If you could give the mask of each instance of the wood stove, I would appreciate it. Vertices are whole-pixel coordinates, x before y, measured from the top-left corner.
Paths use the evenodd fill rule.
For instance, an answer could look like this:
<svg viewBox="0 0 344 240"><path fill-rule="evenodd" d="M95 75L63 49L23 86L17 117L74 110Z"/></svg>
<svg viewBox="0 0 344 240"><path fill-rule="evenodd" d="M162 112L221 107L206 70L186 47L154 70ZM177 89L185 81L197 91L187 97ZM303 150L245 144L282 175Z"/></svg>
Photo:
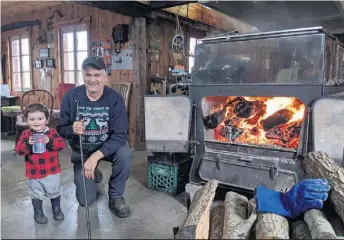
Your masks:
<svg viewBox="0 0 344 240"><path fill-rule="evenodd" d="M302 156L312 150L310 126L313 101L322 97L344 92L344 46L322 28L308 28L282 31L205 38L196 46L194 71L189 89L189 96L193 104L191 135L192 141L200 143L192 145L191 153L194 158L190 173L190 184L201 184L211 179L219 179L221 187L252 192L259 183L278 190L292 187L295 183L305 178L301 165Z"/></svg>

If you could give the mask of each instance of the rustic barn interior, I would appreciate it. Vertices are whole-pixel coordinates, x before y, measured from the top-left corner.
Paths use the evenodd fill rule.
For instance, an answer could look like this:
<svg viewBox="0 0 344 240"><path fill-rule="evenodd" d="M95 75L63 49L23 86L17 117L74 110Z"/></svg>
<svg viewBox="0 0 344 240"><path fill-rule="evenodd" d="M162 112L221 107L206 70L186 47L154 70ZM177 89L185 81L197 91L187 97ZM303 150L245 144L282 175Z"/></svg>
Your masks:
<svg viewBox="0 0 344 240"><path fill-rule="evenodd" d="M274 3L263 5L256 2L248 2L250 9L243 2L217 1L32 1L1 1L1 82L2 86L1 103L2 110L1 125L1 219L2 225L1 232L2 238L87 238L86 220L84 208L79 206L74 194L75 188L73 181L73 166L70 160L71 151L70 146L60 153L61 183L63 190L61 203L66 219L62 222L53 222L50 203L44 202L44 210L50 222L45 226L34 223L30 199L27 193L28 186L25 175L25 164L22 157L13 153L17 136L18 121L17 117L28 104L38 102L46 104L51 112L51 121L54 128L58 122L62 97L69 89L83 84L81 64L86 57L96 55L102 57L107 67L108 85L121 93L126 106L129 122L129 146L133 152L133 165L126 189L125 197L132 210L132 215L126 219L117 218L108 210L107 181L104 181L103 191L97 202L90 207L92 238L173 238L173 228L181 223L185 218L187 211L184 195L173 196L147 188L147 158L145 134L144 95L186 94L183 88L171 89L177 80L188 81L194 65L194 47L199 39L220 34L241 34L304 27L324 26L340 40L344 38L344 6L342 2L328 1L321 6L304 2L299 4ZM114 42L114 28L128 30L122 42ZM102 161L98 167L103 171L104 179L109 177L111 173L108 163ZM262 48L254 67L264 66L266 50ZM262 68L256 75L269 78L268 72ZM285 21L289 12L295 12L293 21ZM284 63L276 61L270 64L281 65ZM275 55L272 48L268 55ZM309 12L300 10L308 8ZM279 10L283 15L276 14Z"/></svg>

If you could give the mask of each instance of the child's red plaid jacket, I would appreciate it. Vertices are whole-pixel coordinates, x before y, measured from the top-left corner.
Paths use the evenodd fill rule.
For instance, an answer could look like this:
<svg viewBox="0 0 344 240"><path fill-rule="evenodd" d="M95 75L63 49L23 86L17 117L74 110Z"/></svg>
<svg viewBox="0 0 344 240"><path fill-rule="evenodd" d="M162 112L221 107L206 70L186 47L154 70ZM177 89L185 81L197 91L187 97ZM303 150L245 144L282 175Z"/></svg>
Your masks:
<svg viewBox="0 0 344 240"><path fill-rule="evenodd" d="M63 140L55 130L50 128L46 134L50 140L46 145L46 152L37 154L32 152L32 147L29 143L29 138L33 133L30 129L24 130L16 146L15 151L18 155L25 156L26 171L25 176L31 179L36 179L43 178L47 176L52 174L56 174L61 172L58 158L58 152L65 148L65 144Z"/></svg>

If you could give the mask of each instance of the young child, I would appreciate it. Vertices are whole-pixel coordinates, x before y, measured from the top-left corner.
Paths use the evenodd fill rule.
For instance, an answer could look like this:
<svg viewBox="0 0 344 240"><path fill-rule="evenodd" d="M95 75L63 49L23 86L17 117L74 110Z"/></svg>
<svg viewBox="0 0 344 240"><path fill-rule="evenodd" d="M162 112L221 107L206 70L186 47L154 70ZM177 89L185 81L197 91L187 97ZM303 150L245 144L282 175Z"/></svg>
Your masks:
<svg viewBox="0 0 344 240"><path fill-rule="evenodd" d="M28 106L25 110L24 115L28 123L29 129L23 131L17 144L15 150L17 154L25 157L26 171L25 175L29 180L29 194L32 199L32 203L34 211L34 218L37 223L44 224L48 222L48 218L44 215L42 205L44 197L47 197L51 199L52 209L54 219L58 221L64 220L64 215L60 208L60 196L61 192L60 179L60 174L61 170L59 165L58 152L65 148L65 144L63 140L59 135L56 130L48 127L46 125L49 118L49 110L44 105L37 103ZM42 153L33 153L33 147L34 143L33 134L35 133L45 133L44 142L46 145L46 151Z"/></svg>

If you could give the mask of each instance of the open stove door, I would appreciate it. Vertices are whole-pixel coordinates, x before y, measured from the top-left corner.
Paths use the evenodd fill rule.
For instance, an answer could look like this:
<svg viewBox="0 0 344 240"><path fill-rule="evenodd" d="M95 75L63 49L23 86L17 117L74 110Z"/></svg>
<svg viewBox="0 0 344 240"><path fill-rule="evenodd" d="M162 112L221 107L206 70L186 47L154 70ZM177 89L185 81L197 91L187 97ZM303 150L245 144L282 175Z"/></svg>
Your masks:
<svg viewBox="0 0 344 240"><path fill-rule="evenodd" d="M184 95L173 95L161 96L149 95L144 97L145 127L146 149L151 152L183 153L188 153L189 149L190 128L192 108L192 104L188 96Z"/></svg>
<svg viewBox="0 0 344 240"><path fill-rule="evenodd" d="M330 157L340 165L344 167L344 97L324 97L315 101L313 105L312 123L313 141L313 150L326 152Z"/></svg>

